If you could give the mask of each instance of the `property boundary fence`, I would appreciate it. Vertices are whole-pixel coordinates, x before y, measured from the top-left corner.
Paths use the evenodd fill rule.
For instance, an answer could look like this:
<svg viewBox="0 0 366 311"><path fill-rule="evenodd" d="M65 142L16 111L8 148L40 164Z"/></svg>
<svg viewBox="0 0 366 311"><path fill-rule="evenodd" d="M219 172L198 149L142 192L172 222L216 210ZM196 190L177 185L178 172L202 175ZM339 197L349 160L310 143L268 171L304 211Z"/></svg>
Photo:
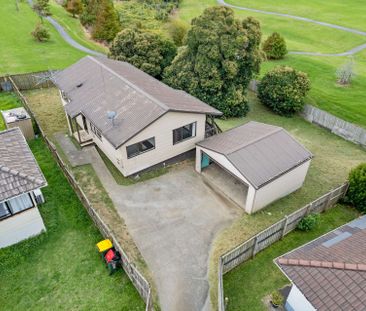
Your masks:
<svg viewBox="0 0 366 311"><path fill-rule="evenodd" d="M292 213L249 239L223 255L219 257L218 278L218 299L219 311L225 311L225 299L223 285L223 275L240 264L254 257L259 252L281 239L296 228L301 219L311 213L320 213L334 206L346 193L348 189L348 183L344 183L344 184L334 189L307 205Z"/></svg>
<svg viewBox="0 0 366 311"><path fill-rule="evenodd" d="M111 239L116 249L120 252L122 260L122 265L125 272L146 304L146 311L153 310L153 299L151 291L151 286L144 276L142 275L131 261L118 241L113 232L100 216L91 203L78 183L73 175L69 170L59 154L54 144L50 141L40 125L35 114L31 110L27 100L18 87L14 79L14 76L7 76L7 80L12 84L12 89L17 95L23 104L24 107L34 120L48 148L51 152L62 171L79 198L92 220L103 236L103 237ZM24 82L23 86L28 87L30 82ZM2 81L0 77L0 82Z"/></svg>
<svg viewBox="0 0 366 311"><path fill-rule="evenodd" d="M366 147L366 130L353 124L346 121L318 108L314 107L310 105L305 105L302 115L306 120L312 123L316 124L329 130L336 135L341 137L349 141L359 144L364 147Z"/></svg>
<svg viewBox="0 0 366 311"><path fill-rule="evenodd" d="M58 71L54 70L50 70L48 71L43 71L35 72L20 74L9 75L0 77L0 90L9 91L11 90L11 86L16 85L18 90L29 90L36 89L53 87L54 85L51 78ZM10 82L10 79L12 79L13 83Z"/></svg>

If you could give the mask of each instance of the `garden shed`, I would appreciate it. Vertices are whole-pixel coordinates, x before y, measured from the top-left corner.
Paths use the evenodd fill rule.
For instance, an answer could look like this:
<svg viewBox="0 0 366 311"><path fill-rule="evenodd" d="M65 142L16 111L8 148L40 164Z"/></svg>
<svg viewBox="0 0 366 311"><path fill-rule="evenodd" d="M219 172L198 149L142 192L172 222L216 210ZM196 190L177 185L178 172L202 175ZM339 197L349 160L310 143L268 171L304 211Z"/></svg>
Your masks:
<svg viewBox="0 0 366 311"><path fill-rule="evenodd" d="M198 143L196 149L196 171L201 173L210 186L250 214L256 212L272 202L293 192L301 187L304 182L313 155L287 132L283 128L262 123L252 121L217 135L208 138Z"/></svg>

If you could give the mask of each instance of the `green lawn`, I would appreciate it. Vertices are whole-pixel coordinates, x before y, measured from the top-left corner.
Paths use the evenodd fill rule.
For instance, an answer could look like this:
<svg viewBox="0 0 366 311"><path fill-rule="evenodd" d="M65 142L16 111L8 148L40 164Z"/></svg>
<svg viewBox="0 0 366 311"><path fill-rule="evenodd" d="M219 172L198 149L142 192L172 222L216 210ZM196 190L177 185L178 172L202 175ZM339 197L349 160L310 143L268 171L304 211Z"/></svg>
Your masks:
<svg viewBox="0 0 366 311"><path fill-rule="evenodd" d="M108 48L92 40L86 32L80 22L78 18L73 18L71 14L66 11L62 6L55 1L50 1L51 7L52 17L60 23L71 37L80 44L90 49L98 51L104 53L108 53Z"/></svg>
<svg viewBox="0 0 366 311"><path fill-rule="evenodd" d="M225 253L257 233L285 216L309 203L332 189L346 181L350 169L362 162L366 162L366 154L365 150L358 146L332 134L328 131L307 122L299 116L288 118L282 117L274 114L261 104L258 101L254 94L250 92L249 97L251 110L246 118L242 118L223 120L218 121L220 127L224 130L234 127L252 120L280 126L284 128L292 135L308 148L314 155L310 168L303 187L288 196L273 203L263 210L252 215L246 214L222 231L214 242L210 259L210 281L213 285L211 289L211 295L213 303L217 303L216 289L217 265L218 259L221 254Z"/></svg>
<svg viewBox="0 0 366 311"><path fill-rule="evenodd" d="M54 160L42 139L36 139L29 144L48 182L48 186L43 191L47 203L39 207L47 229L46 233L11 247L0 250L0 279L1 305L3 310L47 310L51 307L56 310L101 310L105 309L126 310L144 310L144 305L137 292L125 274L121 271L112 276L109 275L94 245L103 238L94 225Z"/></svg>
<svg viewBox="0 0 366 311"><path fill-rule="evenodd" d="M294 231L287 236L281 241L278 242L261 252L253 259L239 266L224 276L224 296L229 298L228 311L236 310L245 311L266 311L267 309L262 302L263 298L275 290L279 289L290 283L288 280L273 262L275 258L308 242L356 218L359 214L353 209L339 205L321 215L318 226L313 230L309 232Z"/></svg>
<svg viewBox="0 0 366 311"><path fill-rule="evenodd" d="M1 19L0 24L1 49L0 50L0 74L13 73L19 73L62 68L72 64L85 55L85 54L68 45L59 35L53 27L46 20L45 23L50 32L51 38L49 42L43 43L36 42L30 34L40 20L25 1L19 1L19 11L16 10L15 1L2 1L0 8Z"/></svg>
<svg viewBox="0 0 366 311"><path fill-rule="evenodd" d="M263 62L261 76L276 65L290 65L309 74L312 84L312 88L307 98L307 102L348 121L366 128L366 107L364 99L364 94L366 87L366 50L354 55L356 76L351 86L347 87L339 87L336 82L336 70L349 59L346 57L324 57L289 55L282 61ZM235 10L236 16L243 18L247 16L255 16L261 23L264 40L271 32L278 31L286 38L289 50L319 52L325 53L329 52L334 53L343 52L358 45L366 42L366 38L341 31L285 18L250 12ZM256 8L278 11L305 16L324 21L338 23L345 26L361 28L366 31L366 23L362 13L366 8L366 4L359 0L353 0L346 2L339 0L323 2L314 0L310 1L302 0L298 1L282 0L274 2L267 0L256 1L252 0L229 0L230 3ZM193 18L199 15L204 9L217 3L215 0L196 1L192 0L183 0L178 14L180 18L188 22Z"/></svg>
<svg viewBox="0 0 366 311"><path fill-rule="evenodd" d="M356 0L346 1L342 0L322 1L297 0L295 3L293 0L279 0L275 1L267 0L226 0L227 3L239 6L289 14L296 15L322 21L336 24L361 30L366 31L366 21L364 17L365 2L362 0Z"/></svg>

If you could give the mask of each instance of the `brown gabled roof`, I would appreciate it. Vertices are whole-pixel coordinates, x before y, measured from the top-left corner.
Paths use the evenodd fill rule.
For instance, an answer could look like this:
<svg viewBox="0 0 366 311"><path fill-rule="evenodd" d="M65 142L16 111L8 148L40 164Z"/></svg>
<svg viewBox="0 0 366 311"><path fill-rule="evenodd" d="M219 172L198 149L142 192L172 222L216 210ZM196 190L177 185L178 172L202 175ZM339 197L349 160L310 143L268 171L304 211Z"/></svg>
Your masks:
<svg viewBox="0 0 366 311"><path fill-rule="evenodd" d="M19 128L14 128L0 132L0 202L30 191L46 186L47 183L24 137Z"/></svg>
<svg viewBox="0 0 366 311"><path fill-rule="evenodd" d="M221 115L222 113L196 98L182 91L176 90L168 86L133 66L125 62L102 58L88 56L55 75L54 81L70 100L65 109L70 116L74 117L81 113L91 120L107 139L117 148L167 112L171 111ZM107 118L107 111L113 111L117 113L114 126Z"/></svg>
<svg viewBox="0 0 366 311"><path fill-rule="evenodd" d="M344 311L353 310L366 310L366 215L341 227L275 260L278 265L286 275L299 289L313 306L319 311L326 310L340 310Z"/></svg>
<svg viewBox="0 0 366 311"><path fill-rule="evenodd" d="M283 174L312 158L312 154L289 134L283 128L258 122L251 121L243 125L232 129L220 134L210 137L199 143L197 145L221 154L225 156L248 181L257 189L277 178Z"/></svg>

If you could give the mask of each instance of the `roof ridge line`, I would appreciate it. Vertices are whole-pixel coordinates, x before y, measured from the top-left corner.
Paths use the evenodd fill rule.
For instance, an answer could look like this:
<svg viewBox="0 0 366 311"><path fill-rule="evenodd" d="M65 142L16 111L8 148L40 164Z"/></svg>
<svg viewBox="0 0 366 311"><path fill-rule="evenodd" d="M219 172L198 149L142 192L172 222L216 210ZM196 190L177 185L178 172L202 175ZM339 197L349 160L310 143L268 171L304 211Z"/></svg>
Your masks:
<svg viewBox="0 0 366 311"><path fill-rule="evenodd" d="M309 260L297 259L279 258L278 263L282 265L293 266L311 267L320 268L326 268L342 270L362 271L366 271L366 264L360 263L353 263L341 262L329 261Z"/></svg>
<svg viewBox="0 0 366 311"><path fill-rule="evenodd" d="M102 67L110 72L117 77L122 80L130 86L144 95L153 101L157 104L162 108L169 111L170 110L168 106L161 102L151 95L147 93L134 84L129 81L104 64L102 63L94 57L89 55L86 56L91 59Z"/></svg>
<svg viewBox="0 0 366 311"><path fill-rule="evenodd" d="M269 132L261 137L253 140L241 145L238 145L235 149L231 150L226 154L229 155L237 151L242 148L247 147L268 137L276 133L284 130L284 129L280 127L274 126L275 127L276 127L273 131ZM245 124L252 122L259 123L263 124L264 123L253 121L251 121ZM272 126L274 125L270 125Z"/></svg>

